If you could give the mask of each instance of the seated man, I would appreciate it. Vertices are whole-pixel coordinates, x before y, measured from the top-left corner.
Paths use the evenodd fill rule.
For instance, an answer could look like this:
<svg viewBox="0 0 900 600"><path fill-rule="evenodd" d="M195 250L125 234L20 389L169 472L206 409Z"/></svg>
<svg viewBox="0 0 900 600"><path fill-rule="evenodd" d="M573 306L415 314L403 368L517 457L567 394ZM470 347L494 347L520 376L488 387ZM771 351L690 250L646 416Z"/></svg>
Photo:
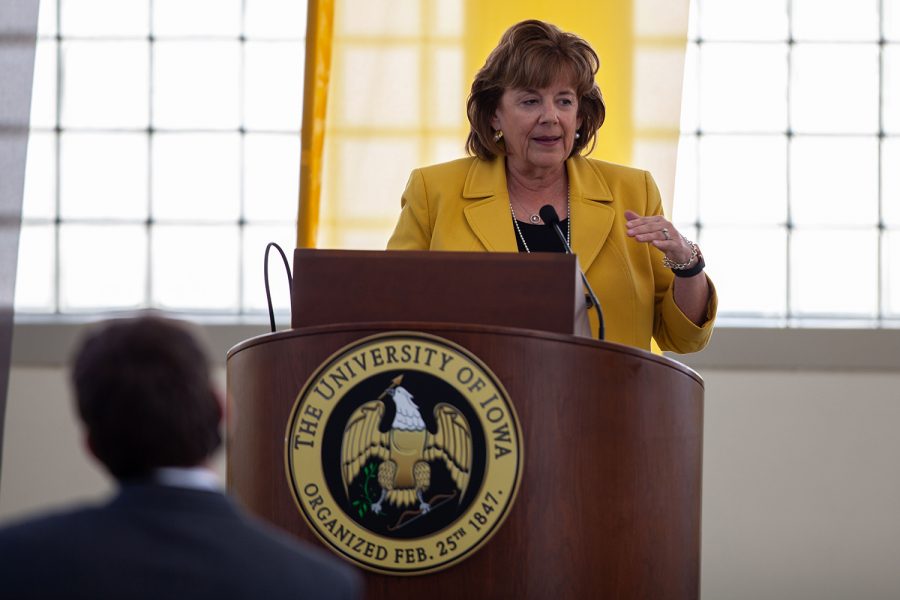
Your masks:
<svg viewBox="0 0 900 600"><path fill-rule="evenodd" d="M7 598L248 598L269 599L280 598L351 599L360 596L361 580L352 568L244 514L221 490L215 475L207 467L207 461L221 443L222 403L211 385L206 357L195 339L178 324L154 316L113 321L86 339L76 356L73 377L77 406L89 450L120 483L120 492L106 505L81 508L25 522L0 530L0 596Z"/></svg>

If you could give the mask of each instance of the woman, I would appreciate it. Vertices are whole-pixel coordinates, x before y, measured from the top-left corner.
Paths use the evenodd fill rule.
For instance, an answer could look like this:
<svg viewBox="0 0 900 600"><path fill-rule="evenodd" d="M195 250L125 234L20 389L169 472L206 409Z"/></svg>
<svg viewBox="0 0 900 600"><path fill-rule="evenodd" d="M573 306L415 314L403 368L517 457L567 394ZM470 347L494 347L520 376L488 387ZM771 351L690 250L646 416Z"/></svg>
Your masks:
<svg viewBox="0 0 900 600"><path fill-rule="evenodd" d="M592 144L605 116L605 106L595 79L600 60L586 41L541 21L528 20L509 28L474 79L467 106L471 128L466 149L474 156L413 171L402 199L402 212L387 249L421 249L475 251L563 251L561 243L539 217L539 208L550 203L562 220L560 224L603 307L607 340L649 349L652 335L662 349L685 353L702 349L710 337L716 309L715 291L703 271L703 258L696 245L684 238L663 214L659 191L649 173L580 156L581 151Z"/></svg>

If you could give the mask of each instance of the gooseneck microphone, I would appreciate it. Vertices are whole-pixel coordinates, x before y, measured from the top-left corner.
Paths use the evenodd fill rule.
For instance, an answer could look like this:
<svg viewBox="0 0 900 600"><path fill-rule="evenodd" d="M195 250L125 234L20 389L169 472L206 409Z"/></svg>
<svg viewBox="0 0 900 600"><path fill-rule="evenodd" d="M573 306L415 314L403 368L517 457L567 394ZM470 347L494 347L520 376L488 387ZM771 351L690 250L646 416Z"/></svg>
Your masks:
<svg viewBox="0 0 900 600"><path fill-rule="evenodd" d="M553 206L548 204L540 208L539 213L540 218L555 231L563 246L567 254L574 254L559 225L560 220ZM598 339L602 341L605 337L604 321L602 311L600 304L583 271L580 270L581 279L586 290L591 303L596 309L598 317Z"/></svg>

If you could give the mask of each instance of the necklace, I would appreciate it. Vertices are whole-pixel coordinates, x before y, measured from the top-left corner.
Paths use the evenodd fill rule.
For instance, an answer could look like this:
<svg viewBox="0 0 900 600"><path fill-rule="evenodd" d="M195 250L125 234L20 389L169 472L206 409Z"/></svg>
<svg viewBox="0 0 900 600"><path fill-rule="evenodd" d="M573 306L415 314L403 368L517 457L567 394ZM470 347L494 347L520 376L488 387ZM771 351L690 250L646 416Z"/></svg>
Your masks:
<svg viewBox="0 0 900 600"><path fill-rule="evenodd" d="M532 224L539 225L537 224L542 224L543 222L539 214L530 214L528 218ZM520 209L524 209L524 208L520 203L519 205ZM511 204L512 206L512 200L511 202L510 200Z"/></svg>
<svg viewBox="0 0 900 600"><path fill-rule="evenodd" d="M530 250L520 228L511 199L510 201L510 209L515 229L522 244L525 249L526 253L530 253ZM571 231L571 214L570 205L571 207L570 191L567 185L567 213L566 217L567 223L566 242L569 247L571 247L570 237ZM536 224L541 219L536 215L532 215L530 220Z"/></svg>

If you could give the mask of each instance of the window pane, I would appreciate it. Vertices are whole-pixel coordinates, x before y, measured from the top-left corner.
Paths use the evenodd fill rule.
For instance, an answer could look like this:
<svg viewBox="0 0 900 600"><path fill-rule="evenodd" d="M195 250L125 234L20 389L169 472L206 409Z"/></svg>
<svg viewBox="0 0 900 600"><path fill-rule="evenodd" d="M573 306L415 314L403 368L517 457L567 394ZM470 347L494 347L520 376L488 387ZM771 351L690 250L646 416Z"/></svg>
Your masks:
<svg viewBox="0 0 900 600"><path fill-rule="evenodd" d="M153 138L153 216L155 220L237 220L240 215L240 136L236 133L185 134L169 134L161 133Z"/></svg>
<svg viewBox="0 0 900 600"><path fill-rule="evenodd" d="M373 35L386 36L391 35L400 36L404 35L411 36L421 35L420 0L367 0L363 2L352 0L337 0L335 10L335 35Z"/></svg>
<svg viewBox="0 0 900 600"><path fill-rule="evenodd" d="M743 0L714 0L700 3L700 34L704 39L713 40L725 39L730 40L786 40L788 36L787 0L757 0L750 2Z"/></svg>
<svg viewBox="0 0 900 600"><path fill-rule="evenodd" d="M52 128L56 125L57 97L57 43L52 41L39 40L36 45L30 123L31 128Z"/></svg>
<svg viewBox="0 0 900 600"><path fill-rule="evenodd" d="M300 131L303 101L302 90L304 74L304 44L300 42L247 42L244 47L245 64L244 99L244 125L249 129L279 130Z"/></svg>
<svg viewBox="0 0 900 600"><path fill-rule="evenodd" d="M146 268L147 260L146 227L141 225L100 226L71 224L60 226L60 311L93 311L111 308L137 308L145 305Z"/></svg>
<svg viewBox="0 0 900 600"><path fill-rule="evenodd" d="M699 127L699 78L699 55L698 44L687 44L685 55L685 62L681 106L680 127L682 132L695 132Z"/></svg>
<svg viewBox="0 0 900 600"><path fill-rule="evenodd" d="M462 49L456 48L440 48L430 53L431 66L430 73L434 79L430 85L431 89L425 93L430 97L429 104L432 108L426 113L431 125L441 127L462 127L467 124L465 108L468 91L464 82L464 70Z"/></svg>
<svg viewBox="0 0 900 600"><path fill-rule="evenodd" d="M833 316L875 317L877 309L878 233L874 228L870 230L851 231L834 229L826 230L795 230L792 235L791 246L791 310L794 316Z"/></svg>
<svg viewBox="0 0 900 600"><path fill-rule="evenodd" d="M878 46L874 44L799 44L794 47L791 76L791 127L795 132L810 133L826 132L849 133L878 133L878 89Z"/></svg>
<svg viewBox="0 0 900 600"><path fill-rule="evenodd" d="M57 2L52 0L44 0L39 3L38 32L38 37L52 37L56 35L57 31Z"/></svg>
<svg viewBox="0 0 900 600"><path fill-rule="evenodd" d="M265 226L249 225L244 228L243 253L243 300L244 310L250 312L267 312L267 306L263 270L266 245L270 242L275 242L285 251L289 266L293 264L293 249L296 244L296 227L292 224L275 226ZM269 254L269 277L273 306L275 312L290 313L290 291L282 260L276 249L272 248Z"/></svg>
<svg viewBox="0 0 900 600"><path fill-rule="evenodd" d="M60 0L61 33L65 36L85 36L146 37L149 33L149 0ZM40 4L45 4L54 0L43 0Z"/></svg>
<svg viewBox="0 0 900 600"><path fill-rule="evenodd" d="M633 31L636 37L648 37L683 36L687 28L689 16L688 6L691 2L658 2L654 0L635 0L632 5L633 17Z"/></svg>
<svg viewBox="0 0 900 600"><path fill-rule="evenodd" d="M680 138L678 148L673 208L674 222L678 225L697 223L698 215L698 138L693 135L684 135Z"/></svg>
<svg viewBox="0 0 900 600"><path fill-rule="evenodd" d="M876 226L878 218L878 138L842 137L820 137L796 136L791 145L791 215L794 225L865 225Z"/></svg>
<svg viewBox="0 0 900 600"><path fill-rule="evenodd" d="M346 49L342 58L345 64L342 69L342 102L337 102L335 118L338 124L345 126L380 127L415 127L419 125L420 61L419 52L415 46L401 47L364 46ZM384 77L383 73L392 73L392 77Z"/></svg>
<svg viewBox="0 0 900 600"><path fill-rule="evenodd" d="M244 0L244 27L245 35L249 38L304 38L306 33L306 25L307 9L306 2L295 0Z"/></svg>
<svg viewBox="0 0 900 600"><path fill-rule="evenodd" d="M877 41L879 36L878 9L878 0L791 0L792 10L792 25L794 38L800 40L819 40L836 41L840 40Z"/></svg>
<svg viewBox="0 0 900 600"><path fill-rule="evenodd" d="M460 36L463 34L464 18L464 3L454 0L434 0L433 16L433 20L428 29L436 36Z"/></svg>
<svg viewBox="0 0 900 600"><path fill-rule="evenodd" d="M883 241L882 257L884 262L883 275L884 288L883 297L883 311L885 317L900 318L900 229L892 229L884 232L882 237Z"/></svg>
<svg viewBox="0 0 900 600"><path fill-rule="evenodd" d="M883 68L882 72L883 82L883 98L882 103L884 131L893 134L900 134L900 44L886 44L883 49Z"/></svg>
<svg viewBox="0 0 900 600"><path fill-rule="evenodd" d="M62 125L68 127L119 127L146 128L148 123L148 72L149 58L148 43L141 41L100 42L94 41L68 41L63 43L62 88Z"/></svg>
<svg viewBox="0 0 900 600"><path fill-rule="evenodd" d="M126 219L145 219L147 215L147 138L145 134L114 133L62 133L60 144L60 213L63 218Z"/></svg>
<svg viewBox="0 0 900 600"><path fill-rule="evenodd" d="M675 171L674 166L677 159L678 144L676 139L663 139L652 137L643 137L639 135L634 138L631 163L634 167L649 171L654 179L661 195L664 200L665 211L667 215L671 214L671 208L668 204L668 199L674 199Z"/></svg>
<svg viewBox="0 0 900 600"><path fill-rule="evenodd" d="M465 154L464 136L432 136L429 140L425 151L423 164L433 164L457 159ZM402 190L399 190L396 197L398 201ZM399 204L395 204L398 210Z"/></svg>
<svg viewBox="0 0 900 600"><path fill-rule="evenodd" d="M153 0L154 36L214 35L238 37L240 33L241 5L240 0Z"/></svg>
<svg viewBox="0 0 900 600"><path fill-rule="evenodd" d="M203 42L191 41L185 42L163 41L155 44L154 59L154 125L161 128L184 128L193 129L214 128L237 129L239 125L239 80L240 46L238 42L209 41Z"/></svg>
<svg viewBox="0 0 900 600"><path fill-rule="evenodd" d="M238 268L240 252L239 226L180 226L158 225L153 229L152 282L152 305L160 308L176 310L236 311L238 307L239 279Z"/></svg>
<svg viewBox="0 0 900 600"><path fill-rule="evenodd" d="M698 242L702 247L710 276L715 284L720 301L719 308L720 314L778 317L785 315L786 293L786 231L782 228L751 228L705 227ZM747 250L752 245L752 251Z"/></svg>
<svg viewBox="0 0 900 600"><path fill-rule="evenodd" d="M56 214L56 137L54 133L32 131L29 136L27 152L23 209L23 218L28 219L54 219Z"/></svg>
<svg viewBox="0 0 900 600"><path fill-rule="evenodd" d="M55 274L55 253L56 247L55 226L51 224L42 224L38 225L24 224L21 229L18 253L18 267L16 275L15 298L15 311L40 312L52 312L54 308Z"/></svg>
<svg viewBox="0 0 900 600"><path fill-rule="evenodd" d="M244 216L249 221L296 221L299 192L300 142L298 136L278 134L247 134L244 139Z"/></svg>
<svg viewBox="0 0 900 600"><path fill-rule="evenodd" d="M883 220L888 226L900 227L900 168L896 168L900 163L900 138L890 137L882 141L881 171L882 183L882 196L881 207Z"/></svg>
<svg viewBox="0 0 900 600"><path fill-rule="evenodd" d="M900 41L900 0L882 0L882 4L883 18L882 16L884 36L887 40Z"/></svg>
<svg viewBox="0 0 900 600"><path fill-rule="evenodd" d="M639 47L634 54L634 96L632 101L634 126L638 128L657 128L670 129L680 122L680 104L676 95L683 82L684 64L685 57L681 48L647 48L643 49Z"/></svg>
<svg viewBox="0 0 900 600"><path fill-rule="evenodd" d="M415 168L418 155L416 138L345 138L338 147L339 164L353 170L353 177L347 173L340 176L341 190L329 198L342 219L379 219L395 221L398 213L400 196L405 188L411 169ZM328 214L329 219L337 218L332 214ZM327 208L323 206L323 214Z"/></svg>
<svg viewBox="0 0 900 600"><path fill-rule="evenodd" d="M701 128L705 131L738 132L783 132L786 128L787 68L787 46L783 44L709 44L703 44L700 53L701 77L700 108Z"/></svg>
<svg viewBox="0 0 900 600"><path fill-rule="evenodd" d="M780 225L786 223L787 172L786 168L787 142L785 136L729 136L705 135L700 140L700 213L704 222L713 224Z"/></svg>

